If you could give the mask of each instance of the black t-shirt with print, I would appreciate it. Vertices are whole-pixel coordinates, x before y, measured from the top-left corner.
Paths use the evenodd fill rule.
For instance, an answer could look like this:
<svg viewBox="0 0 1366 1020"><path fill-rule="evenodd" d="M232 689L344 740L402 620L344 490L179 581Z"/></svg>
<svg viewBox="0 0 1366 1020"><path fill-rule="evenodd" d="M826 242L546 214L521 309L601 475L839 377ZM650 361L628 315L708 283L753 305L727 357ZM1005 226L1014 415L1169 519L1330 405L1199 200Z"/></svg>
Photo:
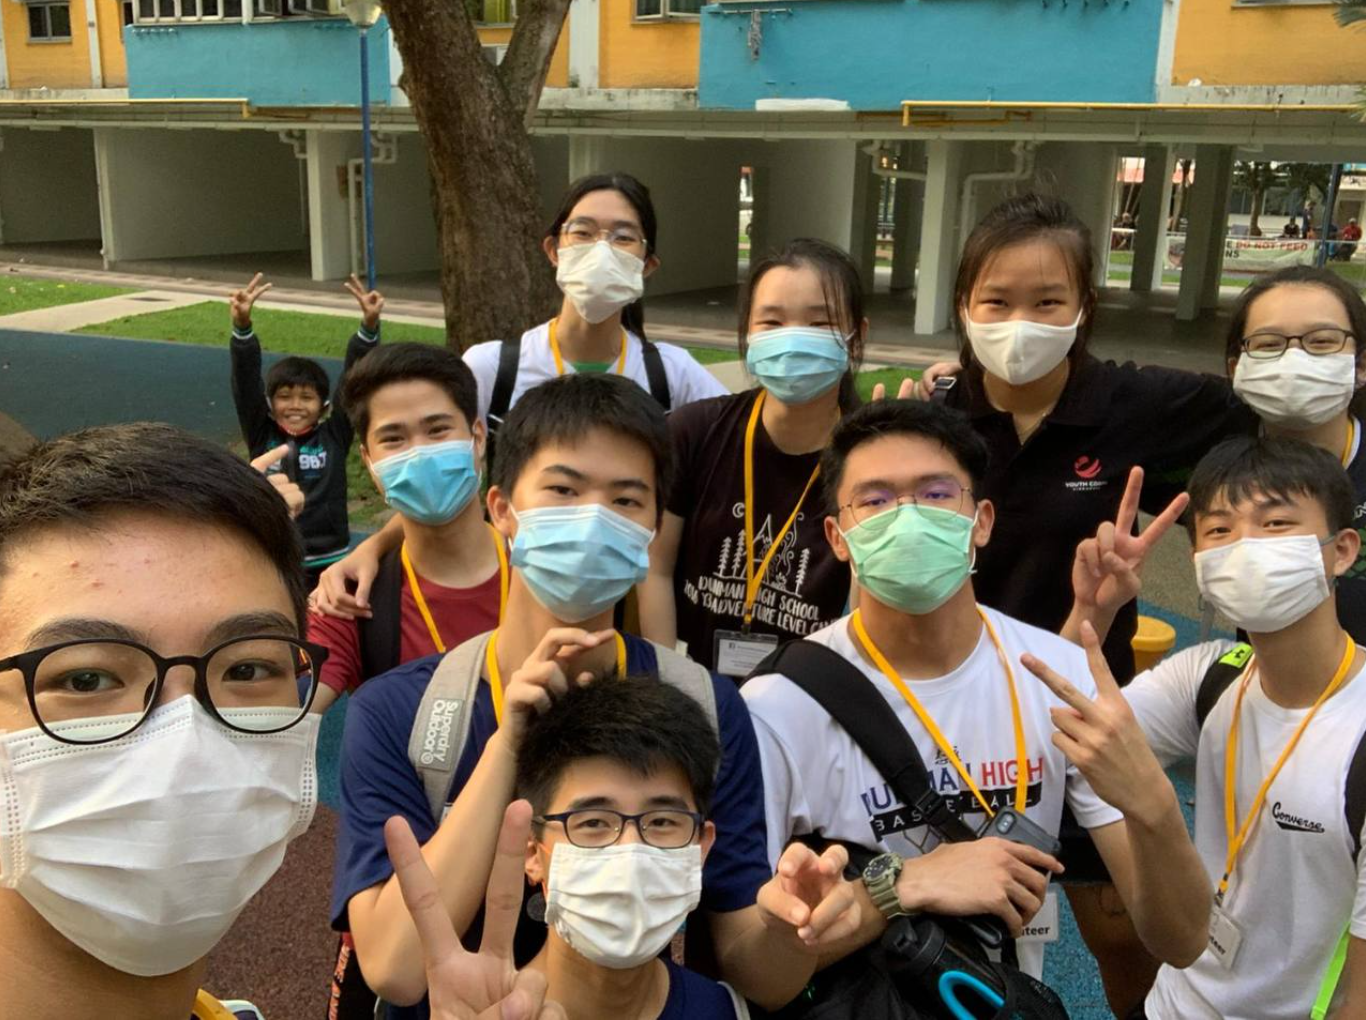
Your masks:
<svg viewBox="0 0 1366 1020"><path fill-rule="evenodd" d="M713 668L717 630L740 630L746 583L744 520L744 442L746 428L758 390L694 402L673 411L669 421L676 462L676 479L667 509L685 520L674 576L678 637L687 644L688 654L699 663ZM826 512L819 478L765 573L755 606L751 632L776 636L781 640L809 635L843 615L849 595L849 567L836 559L823 533ZM759 420L754 436L754 565L757 570L778 531L789 517L819 460L819 453L788 455L777 449Z"/></svg>
<svg viewBox="0 0 1366 1020"><path fill-rule="evenodd" d="M1010 414L994 409L982 389L980 371L969 374L947 394L946 403L967 412L990 448L990 465L977 497L993 501L996 519L988 546L978 552L974 592L982 603L1046 630L1058 631L1073 605L1071 570L1078 543L1094 535L1101 522L1115 518L1131 467L1145 468L1141 509L1158 514L1183 489L1196 462L1216 443L1231 434L1251 434L1258 426L1254 413L1235 397L1227 379L1153 366L1120 365L1086 356L1074 370L1055 407L1022 446ZM1137 606L1133 601L1120 610L1103 648L1114 675L1123 683L1134 675L1131 642L1137 626Z"/></svg>

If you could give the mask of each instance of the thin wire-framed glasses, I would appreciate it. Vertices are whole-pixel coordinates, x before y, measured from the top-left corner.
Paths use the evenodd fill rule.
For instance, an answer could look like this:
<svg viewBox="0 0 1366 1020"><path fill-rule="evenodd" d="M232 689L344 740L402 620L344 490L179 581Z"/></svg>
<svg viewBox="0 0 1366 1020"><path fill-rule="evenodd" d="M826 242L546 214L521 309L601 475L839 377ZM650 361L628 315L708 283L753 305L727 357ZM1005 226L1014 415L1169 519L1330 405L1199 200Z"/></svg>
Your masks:
<svg viewBox="0 0 1366 1020"><path fill-rule="evenodd" d="M643 843L661 849L680 849L692 843L704 819L700 813L677 809L660 809L638 814L627 814L609 809L581 809L538 816L533 820L540 824L555 822L563 825L566 836L573 845L583 848L602 848L614 845L619 841L628 823L634 824Z"/></svg>
<svg viewBox="0 0 1366 1020"><path fill-rule="evenodd" d="M902 494L890 489L872 489L861 492L854 499L838 508L841 512L848 510L855 524L861 525L902 505L910 504L919 511L928 508L961 513L972 491L952 478L944 477L923 482L910 493Z"/></svg>
<svg viewBox="0 0 1366 1020"><path fill-rule="evenodd" d="M1251 359L1268 360L1281 357L1293 343L1310 355L1328 355L1342 352L1346 347L1348 340L1354 339L1353 334L1344 329L1324 327L1299 335L1288 335L1272 332L1257 332L1242 339L1242 349Z"/></svg>
<svg viewBox="0 0 1366 1020"><path fill-rule="evenodd" d="M615 247L627 249L636 248L644 244L642 233L638 230L619 224L612 227L602 227L595 219L577 218L566 223L561 230L562 241L568 245L581 245L593 243L600 239L605 239Z"/></svg>
<svg viewBox="0 0 1366 1020"><path fill-rule="evenodd" d="M97 744L119 739L135 731L157 705L168 670L181 665L194 669L194 696L221 725L243 733L276 733L294 726L307 714L317 690L319 670L329 654L325 647L301 640L273 635L239 637L219 645L200 656L165 657L139 643L121 639L84 639L68 641L0 659L0 673L17 670L22 674L32 715L41 729L54 739L71 744Z"/></svg>

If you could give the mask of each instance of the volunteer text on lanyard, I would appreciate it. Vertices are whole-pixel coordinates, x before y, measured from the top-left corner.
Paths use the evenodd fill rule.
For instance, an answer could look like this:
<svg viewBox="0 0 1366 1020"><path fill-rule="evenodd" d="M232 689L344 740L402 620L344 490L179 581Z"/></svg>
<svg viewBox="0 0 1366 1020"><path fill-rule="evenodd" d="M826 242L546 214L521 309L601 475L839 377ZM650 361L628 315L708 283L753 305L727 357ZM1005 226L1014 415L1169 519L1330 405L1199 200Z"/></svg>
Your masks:
<svg viewBox="0 0 1366 1020"><path fill-rule="evenodd" d="M400 555L414 601L427 627L434 646L439 653L445 653L448 649L440 633L433 615L421 590L418 578L408 556L405 545L401 549ZM498 558L500 574L500 599L498 619L501 621L507 602L509 579L509 571L506 548L502 537L492 526L488 525Z"/></svg>
<svg viewBox="0 0 1366 1020"><path fill-rule="evenodd" d="M995 813L959 757L953 745L945 736L914 694L870 638L863 623L860 611L856 610L851 617L852 627L862 647L888 680L897 690L927 730L939 749L952 765L990 819ZM1010 694L1016 751L1017 778L1015 785L1014 806L1017 813L1023 815L1026 808L1029 775L1026 740L1018 693L1012 668L996 633L985 613L978 607L978 613L994 646L1005 673Z"/></svg>
<svg viewBox="0 0 1366 1020"><path fill-rule="evenodd" d="M769 634L753 634L751 628L755 605L763 579L782 542L794 525L806 498L820 475L819 464L813 471L789 517L771 540L768 550L756 568L755 562L754 495L754 439L766 395L761 389L753 406L746 429L744 447L744 523L746 586L742 612L742 627L740 631L718 630L715 634L714 661L717 672L734 677L746 677L778 643L777 636Z"/></svg>
<svg viewBox="0 0 1366 1020"><path fill-rule="evenodd" d="M556 334L558 319L551 319L548 324L548 336L549 344L554 360L557 376L564 376L564 365ZM627 351L627 334L623 328L621 340L621 350L613 373L619 375L623 374Z"/></svg>
<svg viewBox="0 0 1366 1020"><path fill-rule="evenodd" d="M1256 671L1255 659L1250 662L1238 689L1225 754L1225 793L1224 804L1228 848L1224 872L1215 894L1210 923L1209 950L1226 970L1232 968L1242 941L1242 931L1225 910L1224 903L1231 876L1237 864L1240 853L1259 815L1270 788L1293 752L1307 727L1321 706L1345 681L1354 658L1356 646L1351 637L1344 632L1345 649L1335 674L1296 728L1255 795L1241 827L1237 822L1236 799L1237 743L1243 699Z"/></svg>

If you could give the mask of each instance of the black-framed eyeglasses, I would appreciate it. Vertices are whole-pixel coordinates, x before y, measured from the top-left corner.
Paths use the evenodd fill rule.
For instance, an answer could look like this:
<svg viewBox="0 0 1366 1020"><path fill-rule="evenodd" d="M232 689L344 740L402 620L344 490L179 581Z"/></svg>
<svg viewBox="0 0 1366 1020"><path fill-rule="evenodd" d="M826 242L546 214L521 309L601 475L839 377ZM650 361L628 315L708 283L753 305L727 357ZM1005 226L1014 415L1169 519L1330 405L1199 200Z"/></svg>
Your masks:
<svg viewBox="0 0 1366 1020"><path fill-rule="evenodd" d="M603 238L616 247L627 249L638 247L644 244L642 232L627 226L601 227L597 221L587 218L570 220L561 229L561 238L568 245L591 244Z"/></svg>
<svg viewBox="0 0 1366 1020"><path fill-rule="evenodd" d="M703 822L702 814L679 809L659 809L637 814L626 814L610 809L581 809L538 816L533 819L539 824L555 822L563 825L566 836L573 845L583 848L602 848L614 845L619 841L628 823L634 824L642 842L653 847L663 849L680 849L691 844Z"/></svg>
<svg viewBox="0 0 1366 1020"><path fill-rule="evenodd" d="M71 744L100 744L125 737L141 725L158 701L169 669L188 665L195 672L194 696L221 725L242 733L273 733L291 728L307 714L317 690L319 670L329 655L325 647L306 641L274 635L238 637L197 656L164 657L140 643L119 639L84 639L68 641L0 659L0 673L16 670L23 674L29 706L37 725L52 738Z"/></svg>
<svg viewBox="0 0 1366 1020"><path fill-rule="evenodd" d="M1272 332L1260 332L1248 335L1241 342L1242 350L1252 359L1268 360L1281 357L1293 342L1309 355L1326 355L1340 353L1345 349L1348 341L1354 339L1353 333L1339 328L1324 327L1299 335L1288 335Z"/></svg>
<svg viewBox="0 0 1366 1020"><path fill-rule="evenodd" d="M910 504L918 510L932 508L960 513L973 490L948 477L927 481L916 487L911 493L903 494L890 490L877 489L864 491L854 499L838 508L839 512L848 511L856 525L861 525L872 519L903 505Z"/></svg>

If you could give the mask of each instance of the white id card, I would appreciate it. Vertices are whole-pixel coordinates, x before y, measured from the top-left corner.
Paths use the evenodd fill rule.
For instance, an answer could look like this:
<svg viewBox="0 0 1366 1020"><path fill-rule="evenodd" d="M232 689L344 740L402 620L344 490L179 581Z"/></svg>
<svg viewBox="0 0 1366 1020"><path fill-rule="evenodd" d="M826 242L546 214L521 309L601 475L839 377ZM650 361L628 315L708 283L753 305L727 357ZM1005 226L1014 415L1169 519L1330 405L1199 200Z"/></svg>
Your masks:
<svg viewBox="0 0 1366 1020"><path fill-rule="evenodd" d="M1059 937L1059 909L1056 891L1051 889L1047 892L1043 904L1036 915L1024 926L1019 942L1046 943L1056 942Z"/></svg>
<svg viewBox="0 0 1366 1020"><path fill-rule="evenodd" d="M1209 950L1224 969L1231 970L1235 961L1244 935L1239 927L1219 905L1214 905L1211 911L1209 929Z"/></svg>
<svg viewBox="0 0 1366 1020"><path fill-rule="evenodd" d="M748 676L778 644L778 638L774 635L746 633L739 631L716 631L715 636L715 671L724 675L741 678Z"/></svg>

